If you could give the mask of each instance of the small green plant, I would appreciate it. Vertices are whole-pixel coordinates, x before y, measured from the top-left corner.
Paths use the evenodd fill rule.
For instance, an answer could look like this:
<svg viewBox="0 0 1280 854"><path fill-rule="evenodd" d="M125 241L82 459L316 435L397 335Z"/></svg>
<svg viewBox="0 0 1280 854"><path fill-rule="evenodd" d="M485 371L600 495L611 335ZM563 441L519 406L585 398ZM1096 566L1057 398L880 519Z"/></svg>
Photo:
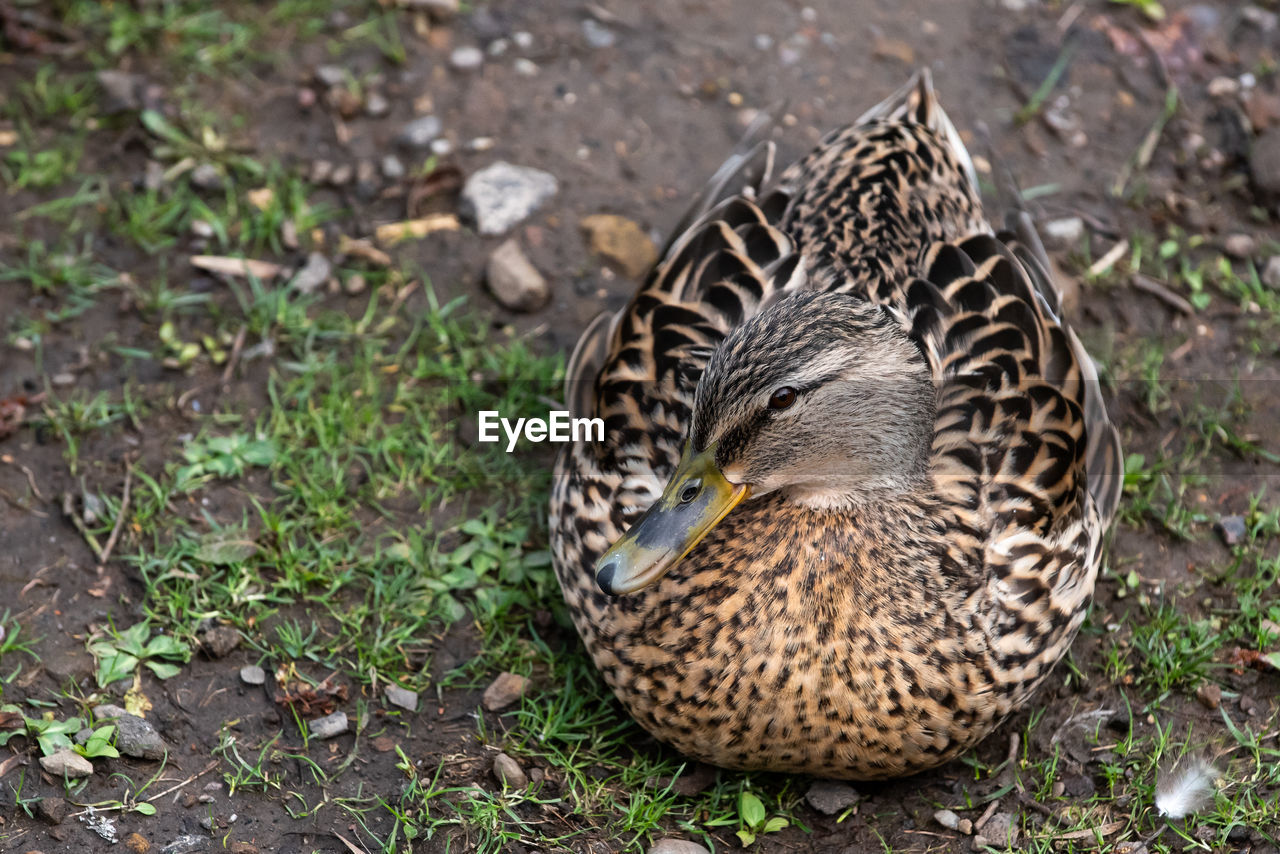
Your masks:
<svg viewBox="0 0 1280 854"><path fill-rule="evenodd" d="M1111 0L1113 4L1130 6L1136 9L1147 18L1152 21L1162 21L1166 16L1166 11L1161 3L1157 0Z"/></svg>
<svg viewBox="0 0 1280 854"><path fill-rule="evenodd" d="M768 817L764 804L756 795L745 789L739 795L739 817L742 827L735 833L745 846L751 846L760 835L779 831L789 826L790 822L781 816Z"/></svg>
<svg viewBox="0 0 1280 854"><path fill-rule="evenodd" d="M270 466L275 460L277 452L276 444L269 438L253 438L240 433L226 436L207 436L194 439L184 448L183 455L187 463L176 471L175 476L178 491L188 492L211 480L241 477L249 468Z"/></svg>
<svg viewBox="0 0 1280 854"><path fill-rule="evenodd" d="M191 652L189 645L169 635L160 634L149 638L150 622L143 621L120 633L112 633L111 637L89 642L88 649L98 662L97 681L100 688L119 680L132 677L141 663L161 679L168 679L180 672L180 665L190 660Z"/></svg>

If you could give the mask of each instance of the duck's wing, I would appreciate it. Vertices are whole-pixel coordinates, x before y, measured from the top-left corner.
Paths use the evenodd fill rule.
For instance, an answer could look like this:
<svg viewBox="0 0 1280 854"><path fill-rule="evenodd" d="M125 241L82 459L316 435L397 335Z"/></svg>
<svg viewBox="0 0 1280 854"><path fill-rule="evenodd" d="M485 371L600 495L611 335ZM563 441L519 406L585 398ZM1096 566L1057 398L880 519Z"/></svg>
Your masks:
<svg viewBox="0 0 1280 854"><path fill-rule="evenodd" d="M1024 669L1010 676L1032 688L1046 667L1064 652L1081 620L1096 577L1101 539L1114 512L1122 470L1118 435L1105 410L1092 363L1076 336L1054 316L1044 289L1054 289L1045 271L1025 264L1017 247L995 236L980 235L955 243L937 244L926 256L923 275L908 286L905 319L932 363L940 387L932 457L935 489L953 518L944 568L971 575L978 566L990 636L992 650L1004 666Z"/></svg>

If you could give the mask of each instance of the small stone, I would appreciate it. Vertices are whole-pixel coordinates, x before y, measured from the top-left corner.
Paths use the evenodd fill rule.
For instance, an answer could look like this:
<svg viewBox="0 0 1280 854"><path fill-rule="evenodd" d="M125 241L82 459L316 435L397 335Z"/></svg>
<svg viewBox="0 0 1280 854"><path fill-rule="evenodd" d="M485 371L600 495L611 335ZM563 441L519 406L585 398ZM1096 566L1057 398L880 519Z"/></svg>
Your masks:
<svg viewBox="0 0 1280 854"><path fill-rule="evenodd" d="M350 727L346 712L338 711L327 716L309 721L308 728L312 737L320 739L328 739L346 733Z"/></svg>
<svg viewBox="0 0 1280 854"><path fill-rule="evenodd" d="M1265 33L1275 31L1280 23L1280 14L1252 5L1247 5L1241 11L1241 17L1260 30Z"/></svg>
<svg viewBox="0 0 1280 854"><path fill-rule="evenodd" d="M583 34L588 46L594 49L604 49L614 46L617 39L616 34L610 29L592 18L588 18L583 21L581 26Z"/></svg>
<svg viewBox="0 0 1280 854"><path fill-rule="evenodd" d="M1241 694L1238 699L1238 704L1241 711L1250 716L1256 716L1259 712L1259 704L1253 697L1247 694Z"/></svg>
<svg viewBox="0 0 1280 854"><path fill-rule="evenodd" d="M484 708L490 711L499 711L508 707L521 698L528 691L529 683L527 678L510 672L503 672L486 688L482 700Z"/></svg>
<svg viewBox="0 0 1280 854"><path fill-rule="evenodd" d="M524 312L535 311L546 304L550 296L550 289L546 280L525 256L515 238L511 238L499 246L490 256L487 267L487 281L489 289L499 303L510 310Z"/></svg>
<svg viewBox="0 0 1280 854"><path fill-rule="evenodd" d="M528 50L532 48L535 40L533 34L527 31L515 31L511 37L516 47L522 50Z"/></svg>
<svg viewBox="0 0 1280 854"><path fill-rule="evenodd" d="M505 38L500 38L491 42L486 49L488 56L492 58L497 58L505 55L510 46L510 42Z"/></svg>
<svg viewBox="0 0 1280 854"><path fill-rule="evenodd" d="M579 224L589 240L591 251L617 264L624 274L633 279L637 279L646 274L657 260L657 249L652 240L638 224L626 218L611 214L598 214L584 217Z"/></svg>
<svg viewBox="0 0 1280 854"><path fill-rule="evenodd" d="M1262 283L1269 287L1280 289L1280 255L1273 255L1267 261L1262 272L1261 277Z"/></svg>
<svg viewBox="0 0 1280 854"><path fill-rule="evenodd" d="M1196 693L1197 698L1207 709L1216 710L1220 707L1222 694L1220 686L1214 683L1208 682L1203 682L1198 687Z"/></svg>
<svg viewBox="0 0 1280 854"><path fill-rule="evenodd" d="M1020 833L1016 818L1012 814L1002 812L992 815L982 827L982 834L994 847L1003 848L1015 848L1019 842Z"/></svg>
<svg viewBox="0 0 1280 854"><path fill-rule="evenodd" d="M321 184L327 181L334 169L334 164L328 160L318 159L312 163L309 173L309 181L314 184Z"/></svg>
<svg viewBox="0 0 1280 854"><path fill-rule="evenodd" d="M501 235L529 216L558 191L558 182L553 174L537 169L512 165L504 161L498 161L472 174L467 180L461 194L461 203L476 223L477 229L483 235Z"/></svg>
<svg viewBox="0 0 1280 854"><path fill-rule="evenodd" d="M1044 227L1045 237L1057 245L1066 247L1078 244L1084 236L1085 226L1082 217L1067 217L1046 222Z"/></svg>
<svg viewBox="0 0 1280 854"><path fill-rule="evenodd" d="M123 755L152 760L164 759L166 753L166 747L162 738L151 723L140 717L126 713L119 716L113 720L116 727L115 746Z"/></svg>
<svg viewBox="0 0 1280 854"><path fill-rule="evenodd" d="M1219 76L1210 81L1207 87L1207 92L1211 97L1218 98L1233 97L1239 93L1241 87L1238 80L1234 78L1225 76Z"/></svg>
<svg viewBox="0 0 1280 854"><path fill-rule="evenodd" d="M348 71L339 65L327 64L316 67L314 74L316 81L326 87L342 86L348 79Z"/></svg>
<svg viewBox="0 0 1280 854"><path fill-rule="evenodd" d="M367 115L374 118L379 118L387 115L390 111L390 103L386 97L378 92L370 92L366 98L364 104L364 108Z"/></svg>
<svg viewBox="0 0 1280 854"><path fill-rule="evenodd" d="M240 669L239 674L241 681L248 685L255 686L259 686L265 684L266 674L262 667L255 665L246 665Z"/></svg>
<svg viewBox="0 0 1280 854"><path fill-rule="evenodd" d="M709 850L700 844L687 840L667 838L659 840L648 849L647 854L710 854Z"/></svg>
<svg viewBox="0 0 1280 854"><path fill-rule="evenodd" d="M256 846L250 843L242 841L232 841L229 846L230 854L260 854L260 849Z"/></svg>
<svg viewBox="0 0 1280 854"><path fill-rule="evenodd" d="M134 832L127 835L123 841L126 848L133 854L146 854L151 850L151 845L149 841L139 833Z"/></svg>
<svg viewBox="0 0 1280 854"><path fill-rule="evenodd" d="M296 96L296 100L299 108L305 111L313 108L318 100L315 91L307 86L298 90Z"/></svg>
<svg viewBox="0 0 1280 854"><path fill-rule="evenodd" d="M117 113L143 109L143 94L147 87L147 80L142 75L114 70L103 70L96 73L96 78L105 95L104 111L108 113Z"/></svg>
<svg viewBox="0 0 1280 854"><path fill-rule="evenodd" d="M443 128L441 120L433 115L426 115L415 119L407 123L402 129L396 140L403 146L413 149L425 149L441 132Z"/></svg>
<svg viewBox="0 0 1280 854"><path fill-rule="evenodd" d="M40 757L40 763L46 772L56 777L64 776L74 778L87 776L93 772L93 765L89 760L69 749L62 749L48 756Z"/></svg>
<svg viewBox="0 0 1280 854"><path fill-rule="evenodd" d="M97 706L93 709L94 720L98 723L109 722L129 713L125 709L117 705L108 703L104 703Z"/></svg>
<svg viewBox="0 0 1280 854"><path fill-rule="evenodd" d="M1273 196L1280 196L1280 124L1269 129L1255 138L1251 151L1250 166L1253 182L1256 188L1263 193Z"/></svg>
<svg viewBox="0 0 1280 854"><path fill-rule="evenodd" d="M516 760L504 753L498 753L494 760L492 770L494 777L505 787L516 789L524 789L528 784L528 777Z"/></svg>
<svg viewBox="0 0 1280 854"><path fill-rule="evenodd" d="M1247 536L1247 527L1244 519L1236 514L1219 518L1214 527L1224 544L1228 546L1233 546L1241 542Z"/></svg>
<svg viewBox="0 0 1280 854"><path fill-rule="evenodd" d="M398 180L404 177L406 170L404 165L400 159L391 153L383 157L380 162L380 168L383 176L389 180Z"/></svg>
<svg viewBox="0 0 1280 854"><path fill-rule="evenodd" d="M221 190L223 186L223 177L216 167L208 163L201 163L190 172L190 182L198 188L211 191Z"/></svg>
<svg viewBox="0 0 1280 854"><path fill-rule="evenodd" d="M432 154L443 157L453 152L453 144L449 139L441 137L436 139L431 142L429 147Z"/></svg>
<svg viewBox="0 0 1280 854"><path fill-rule="evenodd" d="M1257 250L1257 241L1251 235L1240 233L1228 235L1224 241L1224 249L1228 255L1238 259L1247 259L1253 256Z"/></svg>
<svg viewBox="0 0 1280 854"><path fill-rule="evenodd" d="M335 167L329 178L328 183L333 186L337 187L341 187L349 184L354 176L354 168L349 164L340 164Z"/></svg>
<svg viewBox="0 0 1280 854"><path fill-rule="evenodd" d="M454 49L450 55L450 65L456 70L469 72L477 70L482 66L484 59L483 51L474 46L464 46Z"/></svg>
<svg viewBox="0 0 1280 854"><path fill-rule="evenodd" d="M305 265L298 271L290 282L290 286L302 294L312 294L321 288L331 275L332 271L332 264L322 253L313 252L308 255Z"/></svg>
<svg viewBox="0 0 1280 854"><path fill-rule="evenodd" d="M200 637L201 646L211 658L223 658L238 647L241 640L240 632L232 626L222 625L217 625L205 631Z"/></svg>
<svg viewBox="0 0 1280 854"><path fill-rule="evenodd" d="M950 830L958 830L960 820L957 814L950 810L944 809L935 812L933 815L934 820L943 827Z"/></svg>
<svg viewBox="0 0 1280 854"><path fill-rule="evenodd" d="M389 685L385 688L384 693L388 701L394 705L409 711L414 711L418 708L419 697L418 693L401 687L396 685Z"/></svg>
<svg viewBox="0 0 1280 854"><path fill-rule="evenodd" d="M44 797L37 804L37 813L41 819L51 825L60 824L66 816L68 811L68 805L64 798L57 797Z"/></svg>
<svg viewBox="0 0 1280 854"><path fill-rule="evenodd" d="M165 845L161 850L160 854L194 854L205 849L208 841L208 837L191 834L183 834Z"/></svg>
<svg viewBox="0 0 1280 854"><path fill-rule="evenodd" d="M512 69L517 75L530 78L537 76L540 72L539 66L531 60L525 57L518 57L512 63Z"/></svg>
<svg viewBox="0 0 1280 854"><path fill-rule="evenodd" d="M193 219L190 225L190 230L193 237L202 240L212 239L215 235L215 231L211 223L200 219Z"/></svg>
<svg viewBox="0 0 1280 854"><path fill-rule="evenodd" d="M832 781L820 780L813 783L806 792L805 799L813 809L825 815L834 815L856 804L860 798L858 792L846 783Z"/></svg>
<svg viewBox="0 0 1280 854"><path fill-rule="evenodd" d="M93 728L85 727L78 730L74 738L74 742L79 745L83 745L86 744L93 734Z"/></svg>
<svg viewBox="0 0 1280 854"><path fill-rule="evenodd" d="M969 818L964 818L959 821L957 829L959 832L965 835L970 835L973 831L973 823Z"/></svg>
<svg viewBox="0 0 1280 854"><path fill-rule="evenodd" d="M164 165L157 161L148 159L144 167L143 186L148 190L157 192L164 188L166 181Z"/></svg>
<svg viewBox="0 0 1280 854"><path fill-rule="evenodd" d="M353 296L363 293L367 287L367 281L364 275L358 273L354 273L349 276L343 284L343 289L346 294Z"/></svg>

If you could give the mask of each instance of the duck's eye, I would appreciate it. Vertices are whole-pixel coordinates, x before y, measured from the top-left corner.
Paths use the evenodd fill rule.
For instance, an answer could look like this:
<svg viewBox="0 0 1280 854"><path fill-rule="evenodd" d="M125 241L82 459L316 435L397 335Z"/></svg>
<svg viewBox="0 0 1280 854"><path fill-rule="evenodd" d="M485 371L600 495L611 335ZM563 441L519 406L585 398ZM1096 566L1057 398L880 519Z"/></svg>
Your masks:
<svg viewBox="0 0 1280 854"><path fill-rule="evenodd" d="M700 481L692 481L684 487L680 494L680 501L685 504L689 503L696 498L700 491L701 485Z"/></svg>
<svg viewBox="0 0 1280 854"><path fill-rule="evenodd" d="M792 406L796 399L797 394L794 388L790 387L782 387L773 392L769 400L768 407L772 410L783 410Z"/></svg>

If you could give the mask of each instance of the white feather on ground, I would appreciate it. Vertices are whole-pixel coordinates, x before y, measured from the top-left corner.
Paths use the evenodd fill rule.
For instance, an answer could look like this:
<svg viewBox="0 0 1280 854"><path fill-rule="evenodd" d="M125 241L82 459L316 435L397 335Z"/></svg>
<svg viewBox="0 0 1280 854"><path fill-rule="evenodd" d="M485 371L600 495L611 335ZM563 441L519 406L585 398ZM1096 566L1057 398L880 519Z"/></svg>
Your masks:
<svg viewBox="0 0 1280 854"><path fill-rule="evenodd" d="M1190 755L1181 758L1166 771L1158 773L1155 800L1155 805L1162 816L1173 819L1180 819L1204 809L1212 804L1216 791L1215 779L1218 775L1217 769L1211 762L1200 756Z"/></svg>

